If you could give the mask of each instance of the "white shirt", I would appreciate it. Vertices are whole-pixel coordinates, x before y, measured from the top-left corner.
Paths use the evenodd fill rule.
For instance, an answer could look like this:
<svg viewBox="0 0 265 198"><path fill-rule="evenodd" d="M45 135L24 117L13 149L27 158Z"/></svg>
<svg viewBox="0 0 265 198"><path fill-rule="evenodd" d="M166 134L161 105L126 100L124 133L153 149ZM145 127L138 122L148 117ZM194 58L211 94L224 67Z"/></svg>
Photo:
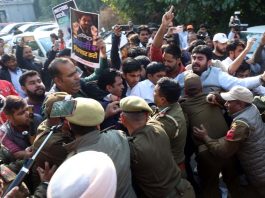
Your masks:
<svg viewBox="0 0 265 198"><path fill-rule="evenodd" d="M132 88L130 96L131 95L136 96L138 96L142 98L148 103L154 103L154 96L153 96L155 85L148 79L145 80L140 82Z"/></svg>
<svg viewBox="0 0 265 198"><path fill-rule="evenodd" d="M227 72L228 70L230 65L232 64L233 60L228 57L226 59L222 61L222 64L225 66L226 70Z"/></svg>
<svg viewBox="0 0 265 198"><path fill-rule="evenodd" d="M130 96L131 94L132 89L128 84L126 81L127 86L126 95L126 96Z"/></svg>

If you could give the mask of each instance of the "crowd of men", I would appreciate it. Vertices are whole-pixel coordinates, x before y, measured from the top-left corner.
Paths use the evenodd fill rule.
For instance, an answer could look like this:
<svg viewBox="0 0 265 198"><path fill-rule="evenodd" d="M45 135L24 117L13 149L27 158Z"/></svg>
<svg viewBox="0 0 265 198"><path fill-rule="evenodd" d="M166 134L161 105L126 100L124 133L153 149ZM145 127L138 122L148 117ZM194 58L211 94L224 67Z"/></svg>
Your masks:
<svg viewBox="0 0 265 198"><path fill-rule="evenodd" d="M30 158L49 134L53 126L62 125L45 144L21 187L12 189L9 197L84 197L114 197L121 198L148 197L153 198L200 197L215 198L223 196L236 197L265 197L265 125L262 118L265 107L263 95L265 95L265 32L252 58L245 57L256 41L252 38L245 43L237 37L229 40L224 33L209 34L206 25L202 24L197 34L192 25L188 25L186 30L176 33L173 24L174 13L172 8L163 15L159 28L151 28L142 24L136 32L133 28L126 33L128 43L124 46L120 46L122 30L118 24L113 28L111 54L107 56L105 42L99 37L96 44L100 52L100 67L94 70L71 59L69 48L59 48L54 45L48 54L48 58L43 65L34 58L31 47L22 41L17 45L16 54L1 54L0 87L2 106L0 133L1 142L0 161L10 172L18 173L25 159ZM54 103L67 100L75 101L76 105L70 115L58 117L52 116ZM1 193L11 181L7 173L1 171ZM51 37L56 44L58 38L54 33Z"/></svg>

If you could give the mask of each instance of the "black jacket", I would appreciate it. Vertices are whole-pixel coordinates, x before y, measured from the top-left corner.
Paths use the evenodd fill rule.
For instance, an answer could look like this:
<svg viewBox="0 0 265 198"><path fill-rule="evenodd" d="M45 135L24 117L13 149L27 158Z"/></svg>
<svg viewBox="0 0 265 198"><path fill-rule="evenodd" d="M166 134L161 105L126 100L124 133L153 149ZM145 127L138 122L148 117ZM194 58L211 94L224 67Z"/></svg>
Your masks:
<svg viewBox="0 0 265 198"><path fill-rule="evenodd" d="M0 70L0 78L1 80L5 80L11 82L12 84L11 76L7 68L6 67L2 67ZM22 69L22 73L26 72L28 70Z"/></svg>

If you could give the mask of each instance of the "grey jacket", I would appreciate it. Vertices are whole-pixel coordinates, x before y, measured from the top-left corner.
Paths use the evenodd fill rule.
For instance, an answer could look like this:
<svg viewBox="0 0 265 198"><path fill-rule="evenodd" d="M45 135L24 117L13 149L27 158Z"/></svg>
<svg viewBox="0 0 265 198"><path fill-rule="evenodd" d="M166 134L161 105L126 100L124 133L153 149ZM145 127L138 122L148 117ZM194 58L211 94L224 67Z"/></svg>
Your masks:
<svg viewBox="0 0 265 198"><path fill-rule="evenodd" d="M68 157L81 152L86 151L92 150L106 153L113 161L116 169L117 175L117 185L116 198L132 198L136 197L135 193L132 187L132 182L130 166L130 151L129 144L125 135L121 131L115 130L110 130L101 134L99 130L94 130L84 135L80 138L64 146L69 153Z"/></svg>

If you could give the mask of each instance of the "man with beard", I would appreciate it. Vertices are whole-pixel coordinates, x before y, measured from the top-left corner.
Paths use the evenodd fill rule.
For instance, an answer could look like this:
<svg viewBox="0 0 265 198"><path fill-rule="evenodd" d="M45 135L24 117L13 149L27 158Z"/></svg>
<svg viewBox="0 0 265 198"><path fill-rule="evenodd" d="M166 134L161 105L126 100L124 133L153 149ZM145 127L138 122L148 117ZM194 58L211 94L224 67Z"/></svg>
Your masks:
<svg viewBox="0 0 265 198"><path fill-rule="evenodd" d="M6 104L4 109L4 113L5 113L7 117L7 121L0 127L0 137L3 145L13 154L16 159L24 159L30 157L32 154L32 149L28 148L31 146L30 140L30 136L25 133L26 131L34 133L34 132L41 121L36 115L32 121L29 116L28 106L25 100L18 96L6 96Z"/></svg>
<svg viewBox="0 0 265 198"><path fill-rule="evenodd" d="M172 78L176 78L179 74L185 71L185 67L183 65L181 61L181 51L179 46L175 44L171 44L167 45L162 54L162 49L161 49L163 42L163 38L166 33L169 26L171 24L174 17L173 11L173 7L171 7L170 10L165 13L162 18L162 22L154 39L150 49L150 56L152 61L163 62L166 68L167 76L168 77Z"/></svg>
<svg viewBox="0 0 265 198"><path fill-rule="evenodd" d="M222 61L227 57L226 53L226 49L228 40L227 36L223 33L218 33L214 35L213 40L214 46L213 55L212 59L213 58L215 61L216 59Z"/></svg>
<svg viewBox="0 0 265 198"><path fill-rule="evenodd" d="M261 75L240 79L232 76L218 68L210 66L212 65L211 59L213 54L211 50L208 46L204 45L199 45L193 49L192 54L192 70L183 73L179 75L176 79L179 83L181 88L184 88L184 83L185 77L188 73L192 72L200 76L202 82L203 88L203 92L208 93L212 91L229 90L236 85L240 85L251 89L255 88L255 91L263 95L264 95L265 91L263 86L259 86L264 84L265 80L265 72Z"/></svg>
<svg viewBox="0 0 265 198"><path fill-rule="evenodd" d="M92 41L95 34L97 35L97 28L94 24L93 26L93 20L91 15L86 14L82 14L78 19L79 26L77 32L77 37L82 41L86 42L88 39L83 37L86 36L90 37L89 39L92 39L89 41Z"/></svg>
<svg viewBox="0 0 265 198"><path fill-rule="evenodd" d="M22 74L19 80L21 86L24 91L27 95L27 96L26 100L29 105L33 105L34 107L34 113L41 115L41 107L43 102L45 98L45 87L40 77L39 73L33 70L31 70Z"/></svg>
<svg viewBox="0 0 265 198"><path fill-rule="evenodd" d="M16 52L16 56L18 64L21 68L29 70L34 70L40 73L41 73L42 65L40 62L36 61L34 56L32 52L32 48L25 43L24 38L22 38L18 46L17 44Z"/></svg>

